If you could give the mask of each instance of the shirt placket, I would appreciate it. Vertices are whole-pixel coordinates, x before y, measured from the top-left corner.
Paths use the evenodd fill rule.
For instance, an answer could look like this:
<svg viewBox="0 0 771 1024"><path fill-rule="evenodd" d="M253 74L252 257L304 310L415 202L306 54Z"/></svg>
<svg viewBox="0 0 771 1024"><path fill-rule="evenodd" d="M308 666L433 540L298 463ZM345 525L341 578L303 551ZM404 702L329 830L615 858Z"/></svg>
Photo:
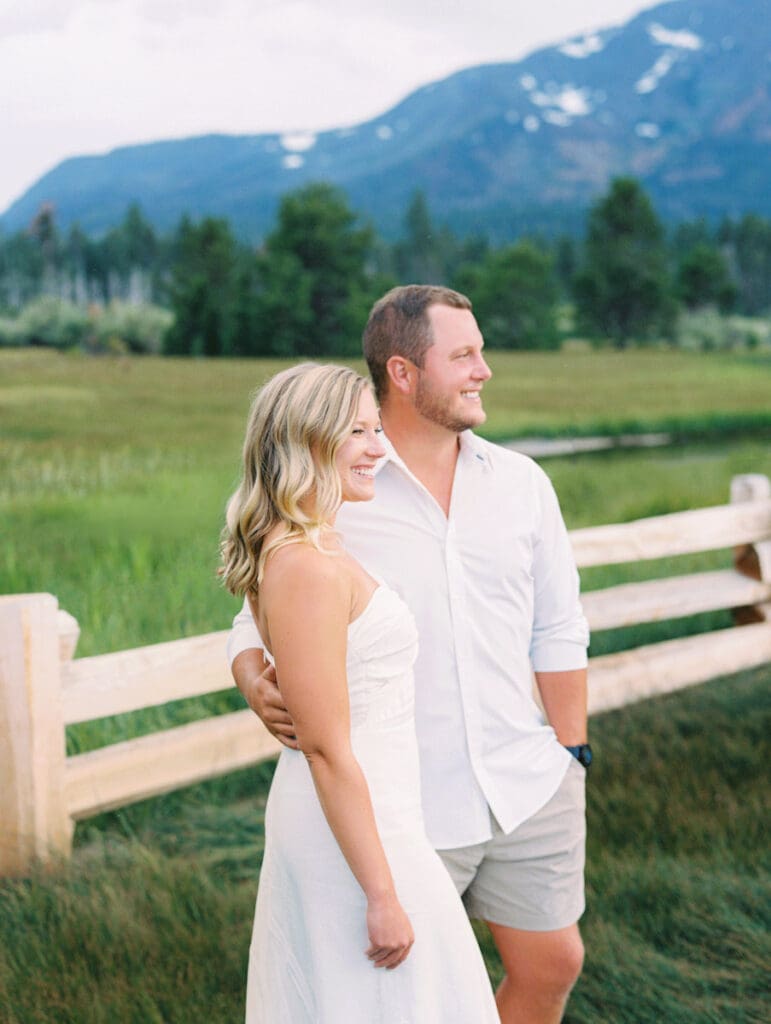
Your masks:
<svg viewBox="0 0 771 1024"><path fill-rule="evenodd" d="M462 452L457 465L453 493L445 534L445 560L450 608L455 646L459 689L469 757L479 793L475 814L483 827L487 827L488 817L483 752L483 732L477 679L473 670L474 663L470 632L473 612L468 605L469 599L465 572L460 552L459 533L463 528L463 511L467 503L468 475L479 467L466 465Z"/></svg>
<svg viewBox="0 0 771 1024"><path fill-rule="evenodd" d="M484 780L481 710L477 694L470 643L467 589L458 540L458 530L464 528L462 511L468 500L466 475L482 468L473 463L470 467L464 463L467 458L479 458L476 454L461 451L457 464L449 515L445 515L435 498L397 457L393 461L415 489L430 519L437 541L442 544L451 626L450 641L453 645L455 654L457 689L461 719L458 724L464 733L456 738L458 743L465 741L466 750L464 756L469 772L468 786L464 787L467 795L455 809L465 820L470 832L483 838L491 834L487 795Z"/></svg>

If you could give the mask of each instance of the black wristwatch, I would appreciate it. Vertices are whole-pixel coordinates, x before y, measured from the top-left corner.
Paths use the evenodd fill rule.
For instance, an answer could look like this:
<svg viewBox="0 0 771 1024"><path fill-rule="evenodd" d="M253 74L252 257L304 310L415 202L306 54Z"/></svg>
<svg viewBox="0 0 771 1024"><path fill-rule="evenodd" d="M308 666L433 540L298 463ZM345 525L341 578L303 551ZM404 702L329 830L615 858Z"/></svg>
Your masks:
<svg viewBox="0 0 771 1024"><path fill-rule="evenodd" d="M593 758L592 749L589 743L573 746L565 746L565 748L584 768L588 769L592 762Z"/></svg>

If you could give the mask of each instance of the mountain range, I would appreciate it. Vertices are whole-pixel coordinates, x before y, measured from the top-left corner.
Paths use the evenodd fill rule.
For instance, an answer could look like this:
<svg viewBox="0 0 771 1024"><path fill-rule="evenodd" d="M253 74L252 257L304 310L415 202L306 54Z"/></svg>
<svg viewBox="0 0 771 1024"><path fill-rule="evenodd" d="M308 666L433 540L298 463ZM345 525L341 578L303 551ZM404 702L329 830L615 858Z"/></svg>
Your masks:
<svg viewBox="0 0 771 1024"><path fill-rule="evenodd" d="M637 176L666 220L737 217L748 211L771 216L771 3L767 0L676 0L647 9L624 25L567 40L515 62L475 66L418 89L392 109L363 124L319 133L213 135L124 147L100 156L80 156L63 161L31 186L0 218L6 232L25 228L43 203L53 203L60 227L76 222L89 234L98 235L120 221L134 200L158 230L171 230L182 214L226 216L240 236L257 242L271 227L280 195L309 181L328 180L344 189L352 205L387 237L397 234L410 197L421 188L436 219L463 234L484 232L503 240L523 230L578 230L588 204L618 175Z"/></svg>

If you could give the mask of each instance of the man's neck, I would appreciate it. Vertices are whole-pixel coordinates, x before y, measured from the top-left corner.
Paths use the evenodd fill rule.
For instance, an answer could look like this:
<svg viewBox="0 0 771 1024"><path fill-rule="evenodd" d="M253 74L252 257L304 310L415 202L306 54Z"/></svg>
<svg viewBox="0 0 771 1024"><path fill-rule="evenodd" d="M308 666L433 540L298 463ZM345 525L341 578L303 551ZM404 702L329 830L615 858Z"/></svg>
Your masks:
<svg viewBox="0 0 771 1024"><path fill-rule="evenodd" d="M459 449L459 438L457 434L421 418L389 414L389 409L385 406L381 409L383 430L399 456L413 475L422 483L448 516L451 495Z"/></svg>

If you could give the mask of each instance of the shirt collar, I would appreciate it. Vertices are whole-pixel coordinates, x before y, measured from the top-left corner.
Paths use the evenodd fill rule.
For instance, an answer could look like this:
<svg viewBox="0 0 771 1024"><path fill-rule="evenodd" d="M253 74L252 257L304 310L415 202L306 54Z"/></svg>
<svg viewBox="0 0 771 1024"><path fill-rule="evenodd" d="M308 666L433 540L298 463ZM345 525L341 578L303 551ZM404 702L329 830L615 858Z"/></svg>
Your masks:
<svg viewBox="0 0 771 1024"><path fill-rule="evenodd" d="M478 464L487 467L491 465L489 453L486 448L485 442L470 430L465 430L459 434L460 456L467 464ZM411 474L406 465L386 435L384 434L382 439L387 453L380 459L375 468L375 474L379 473L387 463L391 462L403 470Z"/></svg>
<svg viewBox="0 0 771 1024"><path fill-rule="evenodd" d="M478 463L486 467L491 467L490 453L486 442L475 434L470 429L460 433L460 450L461 456L466 458L471 462Z"/></svg>

